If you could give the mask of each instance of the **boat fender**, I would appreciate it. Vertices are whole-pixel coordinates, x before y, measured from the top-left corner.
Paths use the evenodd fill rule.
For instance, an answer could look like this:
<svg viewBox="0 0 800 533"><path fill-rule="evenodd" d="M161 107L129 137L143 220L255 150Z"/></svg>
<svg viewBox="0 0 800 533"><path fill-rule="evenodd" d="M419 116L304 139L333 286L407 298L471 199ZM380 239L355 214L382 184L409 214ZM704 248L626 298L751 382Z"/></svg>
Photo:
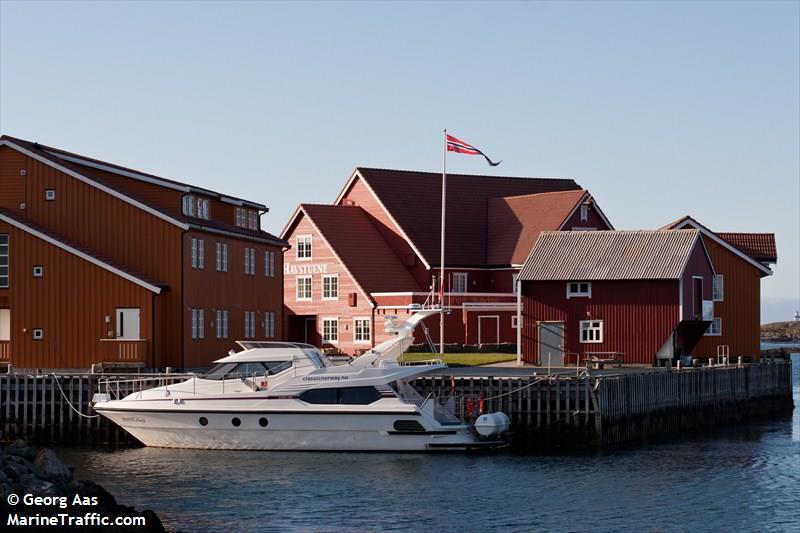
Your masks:
<svg viewBox="0 0 800 533"><path fill-rule="evenodd" d="M476 419L474 426L480 436L487 437L500 435L509 431L510 421L507 415L501 412L494 412L496 413L483 414Z"/></svg>
<svg viewBox="0 0 800 533"><path fill-rule="evenodd" d="M479 398L478 407L478 412L479 414L483 414L484 412L485 403L483 398Z"/></svg>

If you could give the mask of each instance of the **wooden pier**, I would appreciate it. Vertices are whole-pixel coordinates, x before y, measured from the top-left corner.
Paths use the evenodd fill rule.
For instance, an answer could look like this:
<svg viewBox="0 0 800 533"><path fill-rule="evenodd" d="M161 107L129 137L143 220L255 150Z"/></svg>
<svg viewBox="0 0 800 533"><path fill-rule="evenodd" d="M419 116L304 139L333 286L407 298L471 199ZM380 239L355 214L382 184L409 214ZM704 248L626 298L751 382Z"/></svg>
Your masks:
<svg viewBox="0 0 800 533"><path fill-rule="evenodd" d="M491 376L463 376L442 374L418 378L413 384L423 397L432 393L441 398L456 398L462 415L473 418L481 412L503 411L511 417L513 445L522 450L543 451L601 447L640 441L659 435L674 433L687 429L752 417L791 412L793 408L791 364L788 360L736 366L719 366L655 371L650 369L548 375L537 368L527 375ZM0 375L0 426L3 441L23 438L50 444L134 444L134 440L119 428L102 417L87 418L77 413L92 414L91 399L103 380L143 375L69 374L56 376L17 373ZM154 375L165 384L186 380L185 374ZM134 392L136 384L129 384L119 393Z"/></svg>

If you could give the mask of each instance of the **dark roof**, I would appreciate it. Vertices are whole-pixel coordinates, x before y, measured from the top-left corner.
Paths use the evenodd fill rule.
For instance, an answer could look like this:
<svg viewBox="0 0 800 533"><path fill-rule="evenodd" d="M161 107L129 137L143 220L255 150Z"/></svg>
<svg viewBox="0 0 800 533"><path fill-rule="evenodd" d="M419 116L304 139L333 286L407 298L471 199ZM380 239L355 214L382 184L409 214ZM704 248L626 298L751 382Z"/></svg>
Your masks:
<svg viewBox="0 0 800 533"><path fill-rule="evenodd" d="M715 232L718 236L752 258L760 262L773 263L777 263L777 251L774 233L753 233L731 232Z"/></svg>
<svg viewBox="0 0 800 533"><path fill-rule="evenodd" d="M487 266L488 200L492 198L515 196L546 192L581 189L572 179L510 177L478 175L447 174L446 264L450 266ZM356 171L363 177L385 207L429 265L439 265L440 246L442 173L435 173L358 167Z"/></svg>
<svg viewBox="0 0 800 533"><path fill-rule="evenodd" d="M141 273L123 264L117 262L99 253L48 229L45 229L31 221L14 213L6 209L0 209L0 215L8 218L17 223L16 226L28 233L36 232L47 237L61 245L62 248L70 248L88 256L98 262L103 264L102 267L108 270L115 269L135 279L144 284L156 287L163 291L169 291L169 285L156 281Z"/></svg>
<svg viewBox="0 0 800 533"><path fill-rule="evenodd" d="M491 265L518 265L524 263L531 249L542 231L561 229L567 218L587 194L586 190L576 189L576 190L552 192L501 198L489 198L488 203L488 240L487 263Z"/></svg>
<svg viewBox="0 0 800 533"><path fill-rule="evenodd" d="M361 287L368 293L394 291L404 292L419 291L420 287L391 248L380 234L373 223L369 214L360 207L354 206L340 206L309 204L301 204L300 209L307 215L336 253Z"/></svg>
<svg viewBox="0 0 800 533"><path fill-rule="evenodd" d="M699 229L685 230L625 231L614 230L542 232L520 273L520 279L539 281L551 280L576 281L646 279L679 279L700 237Z"/></svg>
<svg viewBox="0 0 800 533"><path fill-rule="evenodd" d="M715 232L689 215L686 215L662 227L661 229L670 229L686 227L696 227L705 232L720 239L757 263L777 263L777 252L774 233ZM762 267L769 274L769 268Z"/></svg>
<svg viewBox="0 0 800 533"><path fill-rule="evenodd" d="M0 139L11 142L44 158L105 186L124 196L136 201L174 220L190 225L193 229L228 234L233 237L248 238L280 246L287 246L287 243L278 237L262 230L253 230L237 226L217 220L204 220L183 215L180 204L176 203L175 209L166 209L162 206L154 204L124 188L119 187L114 180L109 179L109 172L64 159L58 155L77 158L117 169L122 171L134 173L165 182L169 184L188 187L194 191L218 197L223 197L245 202L252 207L266 207L255 203L199 188L145 173L40 144L6 135L1 135Z"/></svg>

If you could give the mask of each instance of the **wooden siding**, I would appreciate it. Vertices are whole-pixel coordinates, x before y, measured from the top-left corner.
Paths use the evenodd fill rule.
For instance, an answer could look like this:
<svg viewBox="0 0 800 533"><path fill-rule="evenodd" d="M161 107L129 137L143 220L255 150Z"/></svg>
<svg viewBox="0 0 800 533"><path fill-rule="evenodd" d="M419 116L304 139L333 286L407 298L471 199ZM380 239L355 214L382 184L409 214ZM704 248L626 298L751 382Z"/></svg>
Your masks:
<svg viewBox="0 0 800 533"><path fill-rule="evenodd" d="M698 357L716 357L718 345L727 345L731 356L735 361L737 356L751 357L757 362L760 357L760 292L761 274L758 269L710 239L702 237L712 259L716 273L723 275L724 281L723 301L714 303L716 317L722 318L722 336L706 336L702 338L695 350Z"/></svg>
<svg viewBox="0 0 800 533"><path fill-rule="evenodd" d="M184 368L206 367L214 360L224 356L231 349L238 349L234 341L245 340L244 316L246 311L256 312L256 323L255 340L283 340L283 257L282 248L197 232L188 232L183 239L184 269L183 335L184 343ZM204 339L192 339L192 309L204 309ZM204 269L192 268L192 238L202 239L204 243ZM228 311L228 339L216 339L216 309ZM227 272L216 271L216 242L225 243L228 247L228 265ZM245 274L244 260L245 248L255 249L255 275ZM268 249L275 253L275 277L265 276L265 253ZM275 312L275 336L267 339L265 329L265 313L269 311Z"/></svg>
<svg viewBox="0 0 800 533"><path fill-rule="evenodd" d="M5 292L11 305L11 323L10 361L17 368L89 368L92 364L117 360L119 343L99 340L113 338L116 329L115 308L140 308L140 337L148 342L152 341L152 305L154 293L106 270L10 225L0 222L0 233L10 234L10 276L8 289L0 289L0 293ZM151 362L149 344L138 343L136 358L122 359L128 362ZM42 278L34 278L31 271L34 265L43 265L44 274ZM32 340L33 328L43 328L43 340ZM108 315L110 322L104 320Z"/></svg>
<svg viewBox="0 0 800 533"><path fill-rule="evenodd" d="M383 321L375 328L372 304L364 295L339 261L324 239L304 215L301 215L294 228L286 237L293 249L286 251L284 261L286 266L284 272L284 303L286 310L286 325L285 330L288 335L288 322L293 315L316 316L317 336L322 339L322 317L339 318L339 341L336 345L324 344L323 348L337 348L343 352L352 354L375 346L376 328L383 332ZM303 274L290 273L292 268L300 268L314 264L319 268L325 268L325 272L309 273L312 277L312 301L296 301L296 281L298 276ZM355 343L353 339L354 333L353 320L358 317L372 319L372 341L368 343ZM308 261L297 261L295 239L296 235L312 235L312 259ZM323 275L338 275L338 301L322 300L322 283ZM351 307L348 302L349 293L356 293L356 307ZM286 340L301 341L305 339L289 338Z"/></svg>
<svg viewBox="0 0 800 533"><path fill-rule="evenodd" d="M181 332L181 265L180 244L181 228L171 224L96 188L73 178L47 165L26 156L26 209L18 214L41 227L48 228L62 236L129 268L167 285L170 289L159 298L156 331L156 365L180 366L181 336L175 332ZM45 189L56 189L55 201L46 201L44 195ZM0 160L11 159L16 152L4 149L0 154ZM0 174L0 182L5 182L8 176ZM162 335L159 331L170 332Z"/></svg>
<svg viewBox="0 0 800 533"><path fill-rule="evenodd" d="M588 219L585 221L581 221L580 216L581 209L580 205L562 225L559 229L568 230L572 230L575 228L591 228L597 230L605 230L610 229L600 216L594 203L591 203L588 211Z"/></svg>
<svg viewBox="0 0 800 533"><path fill-rule="evenodd" d="M678 324L679 293L677 280L634 280L630 281L592 281L592 298L566 298L566 281L523 282L523 353L525 361L538 364L538 327L539 322L560 321L565 322L564 352L578 352L583 358L587 352L625 352L625 362L645 364L653 363L655 355ZM580 343L579 321L590 319L603 321L603 343ZM565 359L574 362L574 357Z"/></svg>
<svg viewBox="0 0 800 533"><path fill-rule="evenodd" d="M0 146L0 208L6 209L16 212L20 212L20 204L25 202L26 177L21 175L22 170L27 172L26 156L6 146Z"/></svg>
<svg viewBox="0 0 800 533"><path fill-rule="evenodd" d="M702 308L697 310L697 314L694 313L693 304L694 290L692 281L694 277L701 277L703 280L703 291L702 300L707 301L712 300L712 293L713 289L712 284L713 268L710 262L710 258L703 250L702 242L699 240L695 243L684 270L682 280L683 301L682 302L683 320L702 320Z"/></svg>

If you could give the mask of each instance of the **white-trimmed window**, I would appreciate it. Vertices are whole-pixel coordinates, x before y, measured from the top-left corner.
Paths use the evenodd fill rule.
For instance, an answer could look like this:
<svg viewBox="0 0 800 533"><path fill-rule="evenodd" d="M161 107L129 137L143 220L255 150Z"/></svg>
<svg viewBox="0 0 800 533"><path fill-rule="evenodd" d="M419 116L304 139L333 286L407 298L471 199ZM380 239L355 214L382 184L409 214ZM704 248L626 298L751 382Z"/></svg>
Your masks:
<svg viewBox="0 0 800 533"><path fill-rule="evenodd" d="M580 321L580 343L603 343L603 320L587 320L585 321Z"/></svg>
<svg viewBox="0 0 800 533"><path fill-rule="evenodd" d="M266 250L264 258L265 272L265 276L270 277L275 277L275 252L270 250Z"/></svg>
<svg viewBox="0 0 800 533"><path fill-rule="evenodd" d="M716 274L713 279L712 288L713 286L713 301L724 301L724 278L723 274Z"/></svg>
<svg viewBox="0 0 800 533"><path fill-rule="evenodd" d="M309 276L296 276L296 301L310 301L312 298L312 276L308 275Z"/></svg>
<svg viewBox="0 0 800 533"><path fill-rule="evenodd" d="M244 259L244 270L245 274L255 275L255 249L246 247L244 249L245 254Z"/></svg>
<svg viewBox="0 0 800 533"><path fill-rule="evenodd" d="M216 242L216 270L222 272L228 272L228 247L227 243Z"/></svg>
<svg viewBox="0 0 800 533"><path fill-rule="evenodd" d="M255 319L256 313L253 311L244 311L244 322L245 338L254 338L256 335L256 326Z"/></svg>
<svg viewBox="0 0 800 533"><path fill-rule="evenodd" d="M216 333L217 339L228 339L228 310L216 310Z"/></svg>
<svg viewBox="0 0 800 533"><path fill-rule="evenodd" d="M191 309L192 323L191 330L192 332L192 339L204 339L204 309Z"/></svg>
<svg viewBox="0 0 800 533"><path fill-rule="evenodd" d="M335 344L338 343L338 335L339 331L338 328L339 322L338 318L322 318L322 331L323 343Z"/></svg>
<svg viewBox="0 0 800 533"><path fill-rule="evenodd" d="M198 198L197 203L197 216L202 219L208 220L210 217L210 203L208 199Z"/></svg>
<svg viewBox="0 0 800 533"><path fill-rule="evenodd" d="M187 216L196 217L196 197L191 195L184 195L182 201L182 213Z"/></svg>
<svg viewBox="0 0 800 533"><path fill-rule="evenodd" d="M259 217L257 212L253 210L248 210L248 225L249 229L255 230L259 229L259 225L258 221Z"/></svg>
<svg viewBox="0 0 800 533"><path fill-rule="evenodd" d="M567 298L584 297L591 298L591 282L567 282Z"/></svg>
<svg viewBox="0 0 800 533"><path fill-rule="evenodd" d="M46 189L45 192L45 200L48 201L54 201L56 198L56 193L55 189Z"/></svg>
<svg viewBox="0 0 800 533"><path fill-rule="evenodd" d="M716 316L709 325L704 335L707 336L722 336L722 319Z"/></svg>
<svg viewBox="0 0 800 533"><path fill-rule="evenodd" d="M43 276L44 270L43 271L43 266L39 265L35 265L34 267L33 265L32 273L33 277L38 278L44 277Z"/></svg>
<svg viewBox="0 0 800 533"><path fill-rule="evenodd" d="M296 238L296 260L312 260L312 235L298 235Z"/></svg>
<svg viewBox="0 0 800 533"><path fill-rule="evenodd" d="M239 207L235 207L235 225L239 227L247 227L247 218L246 209Z"/></svg>
<svg viewBox="0 0 800 533"><path fill-rule="evenodd" d="M44 333L42 328L34 328L32 332L32 336L33 340L43 340L44 336Z"/></svg>
<svg viewBox="0 0 800 533"><path fill-rule="evenodd" d="M582 204L580 208L580 221L584 222L588 221L589 209L589 205L587 204Z"/></svg>
<svg viewBox="0 0 800 533"><path fill-rule="evenodd" d="M355 343L371 343L371 318L354 318L353 335L353 339Z"/></svg>
<svg viewBox="0 0 800 533"><path fill-rule="evenodd" d="M269 311L265 313L264 323L265 331L265 338L275 338L275 311Z"/></svg>
<svg viewBox="0 0 800 533"><path fill-rule="evenodd" d="M9 234L0 234L0 288L9 288Z"/></svg>
<svg viewBox="0 0 800 533"><path fill-rule="evenodd" d="M323 285L322 290L322 300L338 300L338 275L323 275L322 280Z"/></svg>
<svg viewBox="0 0 800 533"><path fill-rule="evenodd" d="M518 316L515 314L514 313L511 317L511 325L512 329L517 329L518 327Z"/></svg>
<svg viewBox="0 0 800 533"><path fill-rule="evenodd" d="M457 272L453 273L452 284L452 292L457 293L466 293L468 289L468 273L464 272Z"/></svg>
<svg viewBox="0 0 800 533"><path fill-rule="evenodd" d="M204 239L192 238L191 241L191 264L192 268L199 269L204 269Z"/></svg>

